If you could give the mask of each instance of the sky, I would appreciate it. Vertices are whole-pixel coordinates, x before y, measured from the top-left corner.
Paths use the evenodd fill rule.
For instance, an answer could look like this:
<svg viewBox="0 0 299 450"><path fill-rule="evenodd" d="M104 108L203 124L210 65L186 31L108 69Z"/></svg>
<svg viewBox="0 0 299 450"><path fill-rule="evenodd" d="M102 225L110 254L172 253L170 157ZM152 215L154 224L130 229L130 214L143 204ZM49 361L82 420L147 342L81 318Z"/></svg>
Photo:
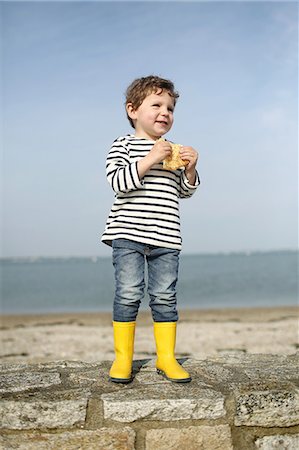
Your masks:
<svg viewBox="0 0 299 450"><path fill-rule="evenodd" d="M181 94L176 107L174 125L166 137L175 142L194 147L200 154L198 165L201 184L193 198L181 201L181 219L184 254L297 249L298 203L298 4L294 2L212 2L99 2L41 2L1 2L2 44L1 49L2 71L2 257L44 256L109 256L112 249L99 242L114 196L105 176L105 158L113 141L119 136L134 132L126 118L124 106L124 91L135 78L152 74L171 79Z"/></svg>

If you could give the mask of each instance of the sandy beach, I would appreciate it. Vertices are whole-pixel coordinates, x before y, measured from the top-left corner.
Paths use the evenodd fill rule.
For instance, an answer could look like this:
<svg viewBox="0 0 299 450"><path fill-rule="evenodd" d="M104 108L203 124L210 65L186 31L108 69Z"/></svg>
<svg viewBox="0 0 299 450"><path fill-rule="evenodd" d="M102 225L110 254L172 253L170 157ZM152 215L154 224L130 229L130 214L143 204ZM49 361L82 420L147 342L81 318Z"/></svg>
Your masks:
<svg viewBox="0 0 299 450"><path fill-rule="evenodd" d="M283 354L292 354L299 350L298 335L298 307L282 307L275 308L188 310L180 311L180 319L178 325L176 353L177 357L202 358L221 353L230 352ZM65 314L33 315L9 315L1 317L1 343L0 356L2 363L11 363L22 362L31 363L61 360L77 360L89 362L113 359L113 338L111 322L112 318L110 313L69 313ZM152 320L149 312L139 312L136 331L134 359L155 358L155 347L152 326Z"/></svg>

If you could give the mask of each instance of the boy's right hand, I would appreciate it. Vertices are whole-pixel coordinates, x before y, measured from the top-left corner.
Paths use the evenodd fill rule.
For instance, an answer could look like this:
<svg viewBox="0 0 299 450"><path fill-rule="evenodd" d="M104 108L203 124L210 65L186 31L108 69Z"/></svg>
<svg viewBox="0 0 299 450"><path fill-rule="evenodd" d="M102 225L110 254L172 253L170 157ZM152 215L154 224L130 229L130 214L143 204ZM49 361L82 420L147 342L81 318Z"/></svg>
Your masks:
<svg viewBox="0 0 299 450"><path fill-rule="evenodd" d="M171 144L167 141L160 139L162 140L157 140L147 156L151 160L152 164L152 165L157 164L163 161L165 158L170 156L172 152Z"/></svg>
<svg viewBox="0 0 299 450"><path fill-rule="evenodd" d="M137 168L140 179L142 179L147 172L153 165L161 162L167 157L171 155L172 149L170 143L161 139L156 141L152 148L146 156L139 160L137 164Z"/></svg>

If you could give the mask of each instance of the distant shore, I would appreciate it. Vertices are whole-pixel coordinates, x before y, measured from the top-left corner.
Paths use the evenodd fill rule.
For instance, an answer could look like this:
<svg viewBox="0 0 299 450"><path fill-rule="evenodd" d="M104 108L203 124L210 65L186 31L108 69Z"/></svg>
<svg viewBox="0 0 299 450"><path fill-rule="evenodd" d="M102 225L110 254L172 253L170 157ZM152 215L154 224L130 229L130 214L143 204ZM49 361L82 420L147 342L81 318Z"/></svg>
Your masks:
<svg viewBox="0 0 299 450"><path fill-rule="evenodd" d="M177 357L203 358L215 354L229 352L287 354L292 354L299 350L298 335L298 318L299 308L294 306L267 308L189 309L179 311L180 315L178 326L176 353ZM0 360L4 363L27 362L45 362L65 359L87 361L113 360L112 314L105 312L95 312L93 313L34 314L22 315L2 315L0 333L1 339ZM134 359L140 359L155 356L155 347L152 328L152 319L149 311L140 311L137 321Z"/></svg>
<svg viewBox="0 0 299 450"><path fill-rule="evenodd" d="M282 307L238 308L192 309L187 309L179 310L180 322L185 321L207 322L208 321L216 322L231 321L252 321L256 322L278 320L286 316L293 317L298 317L299 307L295 306L280 306ZM98 312L74 312L39 314L9 314L1 315L1 327L12 327L49 324L66 324L77 323L83 325L110 325L112 320L112 312ZM149 311L140 311L137 320L139 325L151 325L152 321L151 316Z"/></svg>

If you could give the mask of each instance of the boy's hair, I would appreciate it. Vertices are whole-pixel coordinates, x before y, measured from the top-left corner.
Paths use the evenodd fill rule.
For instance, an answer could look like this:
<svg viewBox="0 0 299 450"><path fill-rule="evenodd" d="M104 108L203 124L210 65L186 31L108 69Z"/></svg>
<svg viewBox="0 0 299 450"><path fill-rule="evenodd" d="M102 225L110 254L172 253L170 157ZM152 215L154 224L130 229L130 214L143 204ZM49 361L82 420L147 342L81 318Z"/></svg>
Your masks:
<svg viewBox="0 0 299 450"><path fill-rule="evenodd" d="M135 111L142 103L145 98L152 93L155 93L161 90L167 91L174 100L174 105L179 97L179 93L175 90L174 85L171 80L161 78L157 76L152 75L140 78L134 80L129 86L126 91L126 100L125 105L131 102ZM135 128L132 120L127 113L128 119L133 128Z"/></svg>

